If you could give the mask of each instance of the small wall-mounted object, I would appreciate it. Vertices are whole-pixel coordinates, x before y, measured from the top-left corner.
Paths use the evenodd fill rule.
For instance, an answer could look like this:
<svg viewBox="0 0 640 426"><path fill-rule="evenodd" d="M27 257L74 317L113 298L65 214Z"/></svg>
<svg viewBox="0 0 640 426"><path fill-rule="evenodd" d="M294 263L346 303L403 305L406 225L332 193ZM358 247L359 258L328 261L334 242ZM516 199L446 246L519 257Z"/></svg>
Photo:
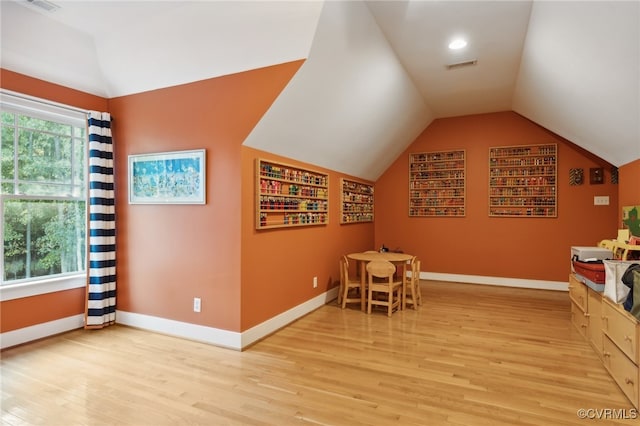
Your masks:
<svg viewBox="0 0 640 426"><path fill-rule="evenodd" d="M582 185L584 180L584 170L581 168L572 168L569 172L569 184L574 186L577 185Z"/></svg>
<svg viewBox="0 0 640 426"><path fill-rule="evenodd" d="M594 205L609 205L609 196L594 196Z"/></svg>
<svg viewBox="0 0 640 426"><path fill-rule="evenodd" d="M614 184L618 184L618 168L614 166L612 166L611 169L611 183Z"/></svg>
<svg viewBox="0 0 640 426"><path fill-rule="evenodd" d="M600 167L598 168L590 168L590 184L603 184L604 182L604 168Z"/></svg>

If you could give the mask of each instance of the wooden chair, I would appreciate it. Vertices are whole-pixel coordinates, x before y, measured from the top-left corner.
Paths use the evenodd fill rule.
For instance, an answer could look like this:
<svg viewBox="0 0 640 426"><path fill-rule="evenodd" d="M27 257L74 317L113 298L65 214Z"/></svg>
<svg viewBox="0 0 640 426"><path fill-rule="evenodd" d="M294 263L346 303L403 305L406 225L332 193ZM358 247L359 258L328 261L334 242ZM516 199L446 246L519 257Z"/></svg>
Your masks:
<svg viewBox="0 0 640 426"><path fill-rule="evenodd" d="M361 283L359 279L351 278L349 276L349 263L346 256L342 256L340 260L340 287L338 299L340 305L344 310L348 303L356 303L361 304L361 293L360 291Z"/></svg>
<svg viewBox="0 0 640 426"><path fill-rule="evenodd" d="M614 259L627 261L628 260L633 260L640 259L640 245L634 244L628 244L633 237L630 233L628 229L619 229L617 238L613 240L603 240L598 243L598 246L612 250Z"/></svg>
<svg viewBox="0 0 640 426"><path fill-rule="evenodd" d="M613 240L602 240L598 243L598 247L604 248L612 251L612 254L615 249L615 244Z"/></svg>
<svg viewBox="0 0 640 426"><path fill-rule="evenodd" d="M366 267L368 274L368 298L367 313L371 314L373 306L386 306L389 318L393 311L399 309L401 304L403 280L394 280L394 275L396 271L396 267L390 262L383 260L375 260L368 263Z"/></svg>
<svg viewBox="0 0 640 426"><path fill-rule="evenodd" d="M413 309L417 309L418 306L422 304L421 295L420 284L419 286L420 278L420 262L415 256L411 261L410 267L411 275L407 275L406 280L405 290L403 293L403 306L410 304L412 305Z"/></svg>

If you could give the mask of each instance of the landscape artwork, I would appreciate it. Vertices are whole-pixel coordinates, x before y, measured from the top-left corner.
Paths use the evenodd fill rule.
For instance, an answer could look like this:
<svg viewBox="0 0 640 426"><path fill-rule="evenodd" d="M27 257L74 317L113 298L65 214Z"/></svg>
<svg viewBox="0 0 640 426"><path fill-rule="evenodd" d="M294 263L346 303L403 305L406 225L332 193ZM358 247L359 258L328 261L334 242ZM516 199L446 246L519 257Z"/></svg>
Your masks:
<svg viewBox="0 0 640 426"><path fill-rule="evenodd" d="M205 204L206 168L205 150L192 150L161 153L133 155L129 156L129 204Z"/></svg>

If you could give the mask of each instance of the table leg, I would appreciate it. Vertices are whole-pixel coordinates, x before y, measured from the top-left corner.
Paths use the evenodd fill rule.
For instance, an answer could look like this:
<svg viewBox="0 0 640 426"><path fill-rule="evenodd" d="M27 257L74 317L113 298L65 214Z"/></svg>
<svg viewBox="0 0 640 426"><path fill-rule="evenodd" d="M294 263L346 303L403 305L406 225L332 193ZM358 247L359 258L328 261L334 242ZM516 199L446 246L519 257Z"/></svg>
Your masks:
<svg viewBox="0 0 640 426"><path fill-rule="evenodd" d="M406 280L407 268L407 261L403 262L402 275L402 294L401 309L405 311L406 305L406 296L407 284Z"/></svg>
<svg viewBox="0 0 640 426"><path fill-rule="evenodd" d="M363 261L359 261L360 265L360 269L361 287L360 291L361 295L361 309L363 312L366 311L366 301L367 297L366 292L366 272L365 263L367 263Z"/></svg>

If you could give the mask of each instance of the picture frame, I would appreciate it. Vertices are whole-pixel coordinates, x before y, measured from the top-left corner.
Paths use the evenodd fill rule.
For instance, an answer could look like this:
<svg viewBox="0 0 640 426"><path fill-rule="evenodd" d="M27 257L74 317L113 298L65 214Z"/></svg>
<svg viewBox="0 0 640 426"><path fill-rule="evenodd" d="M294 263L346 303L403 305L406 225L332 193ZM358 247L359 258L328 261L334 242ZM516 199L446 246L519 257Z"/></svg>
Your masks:
<svg viewBox="0 0 640 426"><path fill-rule="evenodd" d="M142 154L128 155L129 204L206 204L206 151L203 149L191 150Z"/></svg>
<svg viewBox="0 0 640 426"><path fill-rule="evenodd" d="M590 184L603 184L604 182L604 168L602 167L598 167L596 168L590 168Z"/></svg>
<svg viewBox="0 0 640 426"><path fill-rule="evenodd" d="M584 180L584 170L581 168L571 168L569 172L569 184L573 186L579 185L583 185L582 184Z"/></svg>

